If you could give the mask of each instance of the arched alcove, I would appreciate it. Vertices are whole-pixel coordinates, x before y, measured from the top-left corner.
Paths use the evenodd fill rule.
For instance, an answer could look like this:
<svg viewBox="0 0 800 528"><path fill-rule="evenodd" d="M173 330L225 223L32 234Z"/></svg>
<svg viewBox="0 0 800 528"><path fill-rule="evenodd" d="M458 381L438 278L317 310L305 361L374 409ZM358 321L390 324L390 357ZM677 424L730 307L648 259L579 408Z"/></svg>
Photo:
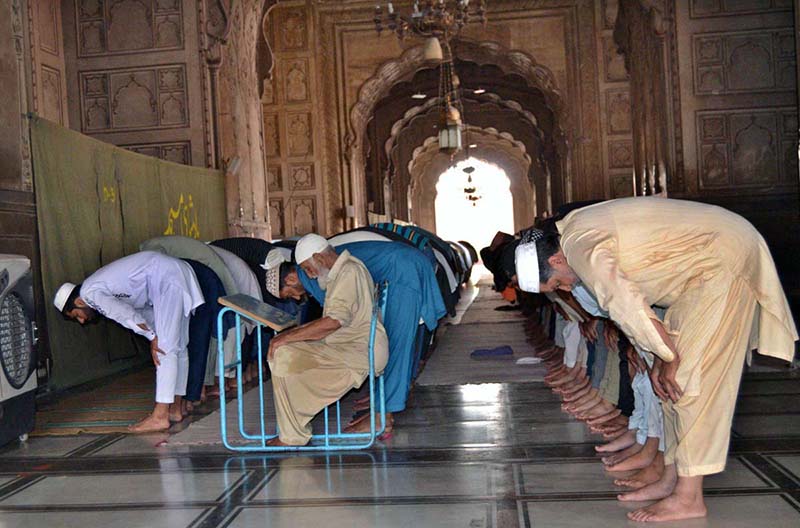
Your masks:
<svg viewBox="0 0 800 528"><path fill-rule="evenodd" d="M477 248L487 247L497 231L514 232L514 206L510 180L504 170L499 166L471 156L447 168L436 179L434 204L436 228L436 233L445 240L465 240ZM464 170L468 168L473 170L468 173Z"/></svg>

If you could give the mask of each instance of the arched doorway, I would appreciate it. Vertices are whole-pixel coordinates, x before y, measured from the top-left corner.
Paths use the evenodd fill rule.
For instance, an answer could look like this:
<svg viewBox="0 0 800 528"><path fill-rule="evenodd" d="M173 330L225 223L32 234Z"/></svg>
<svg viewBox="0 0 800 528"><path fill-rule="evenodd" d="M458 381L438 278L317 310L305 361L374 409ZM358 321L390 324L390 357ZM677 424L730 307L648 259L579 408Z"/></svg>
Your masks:
<svg viewBox="0 0 800 528"><path fill-rule="evenodd" d="M465 240L478 249L488 246L497 231L514 233L514 207L510 180L503 169L496 165L471 157L460 162L441 173L436 184L435 213L437 235L446 240ZM470 174L463 170L470 167L475 170Z"/></svg>

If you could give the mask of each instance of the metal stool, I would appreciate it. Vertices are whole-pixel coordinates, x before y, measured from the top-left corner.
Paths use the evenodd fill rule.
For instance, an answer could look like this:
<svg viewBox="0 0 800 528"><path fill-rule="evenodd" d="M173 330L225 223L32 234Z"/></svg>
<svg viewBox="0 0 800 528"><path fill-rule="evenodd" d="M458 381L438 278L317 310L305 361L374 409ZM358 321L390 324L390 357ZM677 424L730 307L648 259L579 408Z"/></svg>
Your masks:
<svg viewBox="0 0 800 528"><path fill-rule="evenodd" d="M296 321L283 312L247 296L241 295L220 298L219 302L224 306L218 317L218 373L221 384L227 369L236 368L239 434L243 441L232 444L228 434L226 400L224 386L220 391L221 438L225 447L232 451L251 452L329 451L365 449L371 447L384 430L386 421L384 381L382 376L375 376L374 347L377 322L384 317L389 284L385 282L375 286L373 307L368 347L369 367L368 377L370 401L370 433L343 433L342 429L340 400L335 403L335 432L330 432L329 405L323 411L325 433L312 435L311 441L306 446L268 446L266 442L278 436L277 425L273 435L266 432L265 414L263 362L261 329L266 326L279 331L294 325ZM242 347L242 319L255 323L256 340L258 351L259 434L246 432L243 406ZM233 363L225 364L223 345L223 317L228 312L235 313L236 355ZM376 425L376 412L380 412L381 420L380 430Z"/></svg>

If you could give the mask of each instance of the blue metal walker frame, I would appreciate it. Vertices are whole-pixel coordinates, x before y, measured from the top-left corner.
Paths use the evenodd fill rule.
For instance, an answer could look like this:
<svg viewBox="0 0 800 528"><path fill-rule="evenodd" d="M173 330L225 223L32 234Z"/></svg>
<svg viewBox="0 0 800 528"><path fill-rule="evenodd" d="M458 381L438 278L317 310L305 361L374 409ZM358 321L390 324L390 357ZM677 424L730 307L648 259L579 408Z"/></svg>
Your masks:
<svg viewBox="0 0 800 528"><path fill-rule="evenodd" d="M267 434L265 421L264 376L261 329L266 325L231 307L224 307L218 314L218 373L221 384L227 369L236 367L239 435L246 442L233 444L228 438L226 399L225 391L220 389L220 404L221 438L226 448L233 451L250 452L332 451L366 449L373 445L377 437L384 432L386 420L384 382L383 375L377 377L378 401L381 419L381 429L376 428L376 380L374 360L374 344L378 318L384 318L389 284L385 282L375 286L373 307L368 346L369 368L368 376L370 401L370 432L360 433L342 433L341 402L336 401L336 432L331 434L329 424L329 405L323 409L325 433L312 435L311 441L306 446L268 446L266 442L278 436L277 423L274 434ZM248 433L245 429L243 402L242 349L242 318L251 321L256 325L255 329L258 349L258 378L260 434ZM228 311L235 313L236 349L235 362L224 365L223 334L223 318Z"/></svg>

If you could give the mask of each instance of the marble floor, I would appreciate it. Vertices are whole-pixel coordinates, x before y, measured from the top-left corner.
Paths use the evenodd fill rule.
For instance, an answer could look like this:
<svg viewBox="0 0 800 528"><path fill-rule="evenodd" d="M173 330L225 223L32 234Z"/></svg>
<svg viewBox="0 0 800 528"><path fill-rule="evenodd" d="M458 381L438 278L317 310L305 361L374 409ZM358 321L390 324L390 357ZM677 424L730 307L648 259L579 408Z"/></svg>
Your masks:
<svg viewBox="0 0 800 528"><path fill-rule="evenodd" d="M583 426L560 413L557 400L539 381L475 385L455 384L416 387L409 410L399 416L394 437L369 451L330 455L290 456L233 455L217 444L170 447L167 437L136 437L117 435L31 438L25 445L13 444L0 450L0 527L168 527L172 528L253 527L456 527L595 528L628 526L624 512L636 506L615 501L616 489L593 452L596 441ZM708 519L662 526L743 528L768 524L772 528L800 526L800 378L790 373L749 373L742 383L727 472L707 479ZM480 344L465 344L465 353Z"/></svg>

